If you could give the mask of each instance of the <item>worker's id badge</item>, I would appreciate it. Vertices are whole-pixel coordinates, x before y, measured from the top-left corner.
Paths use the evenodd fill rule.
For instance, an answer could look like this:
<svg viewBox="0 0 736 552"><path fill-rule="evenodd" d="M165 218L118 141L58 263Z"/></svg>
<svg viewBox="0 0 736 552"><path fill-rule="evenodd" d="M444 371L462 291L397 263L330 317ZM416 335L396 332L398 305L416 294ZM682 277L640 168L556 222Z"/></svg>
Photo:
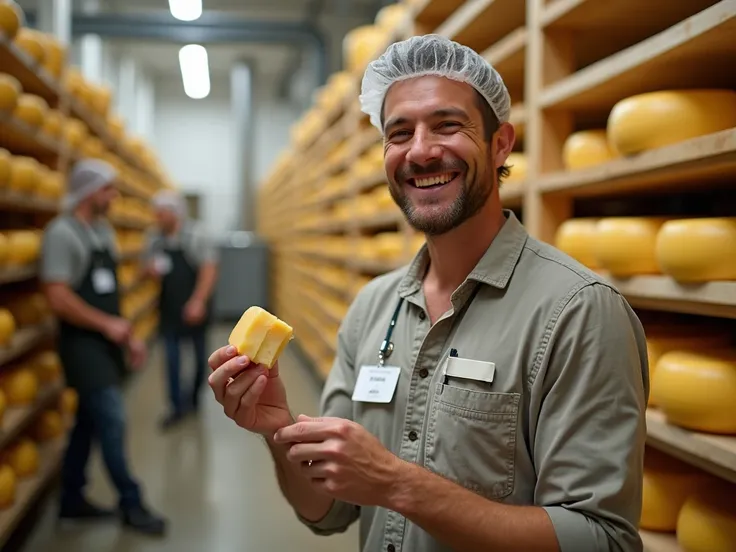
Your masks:
<svg viewBox="0 0 736 552"><path fill-rule="evenodd" d="M99 295L109 294L115 291L116 287L114 274L109 268L95 268L92 273L92 283L94 291Z"/></svg>
<svg viewBox="0 0 736 552"><path fill-rule="evenodd" d="M392 399L397 386L401 368L393 366L364 366L361 367L352 397L353 401L360 402L383 403L390 403Z"/></svg>
<svg viewBox="0 0 736 552"><path fill-rule="evenodd" d="M153 260L154 270L160 275L166 275L170 273L173 267L172 259L169 254L163 253L159 253L154 256Z"/></svg>

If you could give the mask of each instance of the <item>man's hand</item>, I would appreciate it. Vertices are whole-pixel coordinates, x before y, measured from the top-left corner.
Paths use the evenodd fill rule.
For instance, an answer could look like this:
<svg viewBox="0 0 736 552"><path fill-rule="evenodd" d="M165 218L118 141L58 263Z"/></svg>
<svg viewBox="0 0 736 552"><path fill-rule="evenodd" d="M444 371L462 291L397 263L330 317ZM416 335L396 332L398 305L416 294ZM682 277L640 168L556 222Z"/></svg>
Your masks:
<svg viewBox="0 0 736 552"><path fill-rule="evenodd" d="M362 426L351 421L339 418L314 418L299 416L296 423L277 431L274 440L280 444L291 444L287 459L301 467L302 473L309 478L317 489L336 499L354 504L376 506L387 506L398 476L404 462L384 447L382 443Z"/></svg>
<svg viewBox="0 0 736 552"><path fill-rule="evenodd" d="M132 324L127 320L121 317L110 317L106 322L103 328L103 333L106 338L118 345L123 345L129 340L132 330Z"/></svg>
<svg viewBox="0 0 736 552"><path fill-rule="evenodd" d="M130 357L131 367L135 370L141 369L145 362L147 355L147 349L145 343L138 338L132 337L129 341L128 346Z"/></svg>
<svg viewBox="0 0 736 552"><path fill-rule="evenodd" d="M185 305L183 311L183 316L184 320L188 325L193 326L201 323L205 316L205 302L196 298L191 298Z"/></svg>
<svg viewBox="0 0 736 552"><path fill-rule="evenodd" d="M279 375L277 362L270 371L264 366L252 363L246 356L237 356L237 350L232 346L219 348L209 357L209 366L213 371L208 380L217 400L224 408L225 414L243 428L249 431L270 437L279 429L293 422L288 406L285 389Z"/></svg>

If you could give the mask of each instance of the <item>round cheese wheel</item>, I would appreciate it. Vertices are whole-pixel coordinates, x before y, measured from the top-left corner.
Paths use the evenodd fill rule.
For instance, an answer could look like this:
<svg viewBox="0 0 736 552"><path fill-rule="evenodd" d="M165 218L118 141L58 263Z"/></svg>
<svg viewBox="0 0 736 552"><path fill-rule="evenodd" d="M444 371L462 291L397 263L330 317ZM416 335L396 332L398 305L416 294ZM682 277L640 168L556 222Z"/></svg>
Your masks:
<svg viewBox="0 0 736 552"><path fill-rule="evenodd" d="M555 246L562 251L582 264L592 269L598 268L598 265L595 253L596 249L596 231L597 219L587 218L578 218L564 221L559 227L555 236Z"/></svg>
<svg viewBox="0 0 736 552"><path fill-rule="evenodd" d="M63 419L60 413L54 410L46 410L40 414L36 421L34 428L34 436L37 440L42 442L51 440L60 436L64 430L64 426Z"/></svg>
<svg viewBox="0 0 736 552"><path fill-rule="evenodd" d="M43 65L44 67L54 78L58 79L62 76L63 69L66 63L67 53L67 49L57 40L52 35L47 35L45 43L45 53Z"/></svg>
<svg viewBox="0 0 736 552"><path fill-rule="evenodd" d="M41 237L38 231L32 230L12 230L5 233L8 240L8 252L6 262L13 265L26 265L38 259L41 247Z"/></svg>
<svg viewBox="0 0 736 552"><path fill-rule="evenodd" d="M16 325L15 320L11 312L6 308L0 307L0 346L6 346L11 342L16 330Z"/></svg>
<svg viewBox="0 0 736 552"><path fill-rule="evenodd" d="M59 110L54 109L50 109L46 114L42 128L42 131L47 135L51 137L57 138L61 135L64 117Z"/></svg>
<svg viewBox="0 0 736 552"><path fill-rule="evenodd" d="M112 98L112 91L108 86L97 85L94 90L94 94L92 98L92 106L95 111L102 116L106 116L109 111Z"/></svg>
<svg viewBox="0 0 736 552"><path fill-rule="evenodd" d="M86 126L81 120L69 117L65 122L63 131L66 142L74 149L79 149L88 135L88 131Z"/></svg>
<svg viewBox="0 0 736 552"><path fill-rule="evenodd" d="M30 439L25 437L9 447L5 456L8 463L18 478L23 478L30 477L36 474L38 470L40 462L40 457L37 445Z"/></svg>
<svg viewBox="0 0 736 552"><path fill-rule="evenodd" d="M15 44L25 52L31 59L33 63L39 65L43 64L45 56L45 39L42 33L36 30L25 27L21 27L17 32L14 38Z"/></svg>
<svg viewBox="0 0 736 552"><path fill-rule="evenodd" d="M16 475L12 468L6 464L2 464L0 467L0 510L5 510L11 507L15 503L16 487ZM0 10L2 5L0 3Z"/></svg>
<svg viewBox="0 0 736 552"><path fill-rule="evenodd" d="M7 39L14 39L25 20L23 11L17 3L11 0L0 0L0 28Z"/></svg>
<svg viewBox="0 0 736 552"><path fill-rule="evenodd" d="M608 271L615 277L624 277L645 274L658 274L659 270L655 253L656 239L658 231L666 219L650 217L616 217L614 218L601 218L596 225L596 245L595 255L599 266Z"/></svg>
<svg viewBox="0 0 736 552"><path fill-rule="evenodd" d="M567 169L572 170L580 169L593 166L610 161L616 157L616 153L609 145L605 128L604 129L588 130L572 133L566 140L563 146L563 163Z"/></svg>
<svg viewBox="0 0 736 552"><path fill-rule="evenodd" d="M408 14L408 10L406 4L397 3L390 4L380 9L375 18L375 24L386 32L391 33L402 23Z"/></svg>
<svg viewBox="0 0 736 552"><path fill-rule="evenodd" d="M13 112L16 107L18 100L22 93L23 89L19 81L11 75L0 73L0 112Z"/></svg>
<svg viewBox="0 0 736 552"><path fill-rule="evenodd" d="M375 25L363 25L355 28L348 32L343 40L344 58L346 61L346 67L351 71L355 72L362 71L368 63L378 55L381 48L385 46L387 39L385 30Z"/></svg>
<svg viewBox="0 0 736 552"><path fill-rule="evenodd" d="M713 433L736 434L736 350L725 349L706 352L677 350L668 352L661 356L651 381L651 392L655 401L670 423L693 430Z"/></svg>
<svg viewBox="0 0 736 552"><path fill-rule="evenodd" d="M42 127L45 116L49 109L48 103L42 98L38 96L30 94L21 94L17 102L14 112L15 116L27 124L35 128Z"/></svg>
<svg viewBox="0 0 736 552"><path fill-rule="evenodd" d="M11 173L12 157L10 153L4 148L0 148L0 189L7 187L9 184Z"/></svg>
<svg viewBox="0 0 736 552"><path fill-rule="evenodd" d="M37 396L39 383L37 378L33 371L27 368L22 367L10 371L2 375L2 383L1 387L5 394L8 404L14 406L20 406L32 404L35 400Z"/></svg>
<svg viewBox="0 0 736 552"><path fill-rule="evenodd" d="M657 148L727 129L736 127L736 91L723 89L693 89L650 92L626 98L615 104L610 113L607 124L608 140L619 153L627 155Z"/></svg>
<svg viewBox="0 0 736 552"><path fill-rule="evenodd" d="M656 246L657 261L662 272L681 282L701 282L717 280L736 280L736 217L731 218L710 218L677 220L669 221L663 225L657 237Z"/></svg>
<svg viewBox="0 0 736 552"><path fill-rule="evenodd" d="M526 155L522 153L514 152L509 154L505 165L510 168L510 172L507 178L507 182L516 182L523 181L527 175L528 165Z"/></svg>
<svg viewBox="0 0 736 552"><path fill-rule="evenodd" d="M38 161L30 157L22 156L12 156L10 163L10 177L8 183L8 188L14 192L23 193L30 193L36 187L39 173L39 165Z"/></svg>
<svg viewBox="0 0 736 552"><path fill-rule="evenodd" d="M64 182L63 175L57 171L47 170L38 183L35 191L37 195L47 199L59 199L64 193Z"/></svg>
<svg viewBox="0 0 736 552"><path fill-rule="evenodd" d="M736 502L734 498L736 490L732 484L724 482L707 486L692 494L684 504L679 514L677 526L677 541L683 552L733 552L736 548Z"/></svg>
<svg viewBox="0 0 736 552"><path fill-rule="evenodd" d="M59 402L59 409L65 414L71 415L75 414L78 408L78 395L76 391L72 388L67 388L62 391Z"/></svg>
<svg viewBox="0 0 736 552"><path fill-rule="evenodd" d="M642 497L642 511L640 521L640 527L647 530L666 532L675 532L677 525L678 516L683 505L687 499L696 489L707 481L706 477L698 470L674 458L649 447L645 451Z"/></svg>
<svg viewBox="0 0 736 552"><path fill-rule="evenodd" d="M107 120L109 132L115 141L122 141L124 137L125 133L125 125L123 120L120 115L116 114L110 114Z"/></svg>
<svg viewBox="0 0 736 552"><path fill-rule="evenodd" d="M58 353L52 350L48 350L40 353L35 356L32 361L34 367L38 378L41 383L50 383L58 381L61 377L62 373L62 368Z"/></svg>

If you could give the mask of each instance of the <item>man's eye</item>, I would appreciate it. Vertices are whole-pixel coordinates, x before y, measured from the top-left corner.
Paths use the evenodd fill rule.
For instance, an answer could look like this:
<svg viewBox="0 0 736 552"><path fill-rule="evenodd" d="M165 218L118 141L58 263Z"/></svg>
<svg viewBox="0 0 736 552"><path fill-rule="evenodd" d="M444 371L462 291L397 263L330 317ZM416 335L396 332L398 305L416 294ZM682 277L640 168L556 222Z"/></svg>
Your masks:
<svg viewBox="0 0 736 552"><path fill-rule="evenodd" d="M459 123L452 121L446 121L439 124L440 128L451 128L459 126Z"/></svg>
<svg viewBox="0 0 736 552"><path fill-rule="evenodd" d="M409 131L403 130L399 130L401 131L396 131L391 134L389 138L398 138L405 137L410 135Z"/></svg>

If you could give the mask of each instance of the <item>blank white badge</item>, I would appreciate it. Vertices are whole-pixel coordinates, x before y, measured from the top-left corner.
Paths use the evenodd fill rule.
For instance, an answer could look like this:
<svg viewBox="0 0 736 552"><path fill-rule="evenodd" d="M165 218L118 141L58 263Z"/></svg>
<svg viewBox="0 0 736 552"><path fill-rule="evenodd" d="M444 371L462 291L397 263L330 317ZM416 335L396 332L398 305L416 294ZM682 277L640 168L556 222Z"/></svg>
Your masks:
<svg viewBox="0 0 736 552"><path fill-rule="evenodd" d="M382 403L391 403L398 381L401 370L401 367L391 366L367 366L365 365L361 367L352 397L353 401L359 402Z"/></svg>
<svg viewBox="0 0 736 552"><path fill-rule="evenodd" d="M173 265L171 257L165 253L160 253L155 255L153 260L154 268L158 274L163 275L167 275L172 269L172 265Z"/></svg>
<svg viewBox="0 0 736 552"><path fill-rule="evenodd" d="M115 279L111 270L106 268L97 268L93 270L92 277L92 283L95 292L99 294L108 294L115 291Z"/></svg>

